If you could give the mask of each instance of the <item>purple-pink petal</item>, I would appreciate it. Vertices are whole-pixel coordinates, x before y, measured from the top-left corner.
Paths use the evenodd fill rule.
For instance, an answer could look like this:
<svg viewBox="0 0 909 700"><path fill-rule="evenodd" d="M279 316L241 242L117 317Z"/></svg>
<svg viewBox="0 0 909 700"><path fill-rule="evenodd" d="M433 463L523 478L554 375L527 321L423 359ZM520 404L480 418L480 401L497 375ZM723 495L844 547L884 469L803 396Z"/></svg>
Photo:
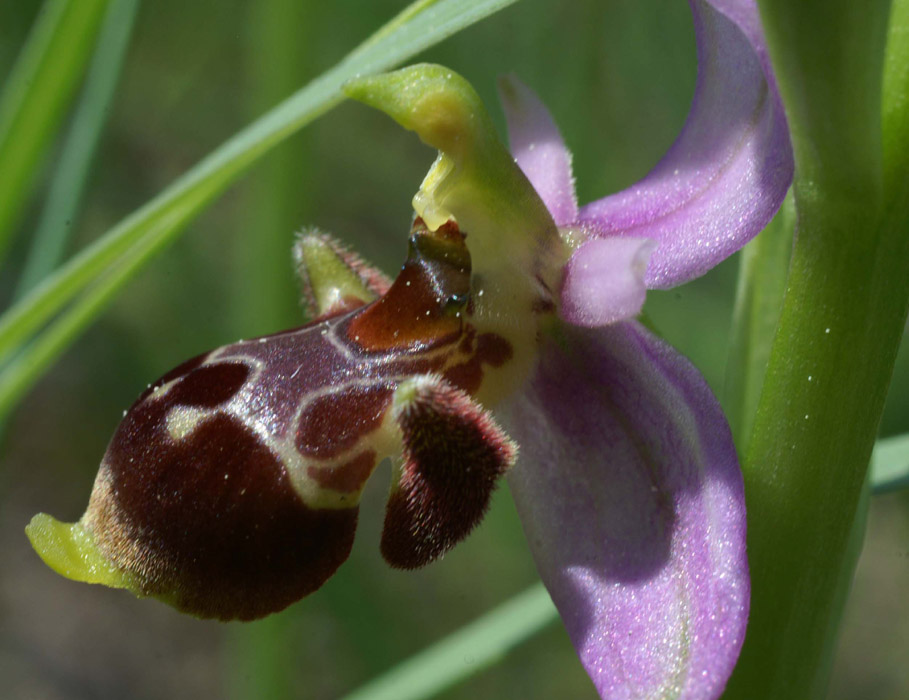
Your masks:
<svg viewBox="0 0 909 700"><path fill-rule="evenodd" d="M737 659L744 636L749 602L749 582L745 552L745 511L742 478L728 427L716 400L698 371L683 357L634 322L626 322L592 330L564 325L556 340L545 341L538 370L522 392L504 407L509 431L521 446L521 455L508 480L537 566L583 663L601 696L610 700L674 698L703 700L720 696Z"/></svg>
<svg viewBox="0 0 909 700"><path fill-rule="evenodd" d="M644 279L649 257L655 245L650 239L642 239L613 237L590 240L584 243L571 259L566 268L560 295L560 317L575 325L593 327L606 325L637 316L643 306L646 294Z"/></svg>
<svg viewBox="0 0 909 700"><path fill-rule="evenodd" d="M751 0L690 0L694 18L699 69L692 109L679 138L650 174L632 187L582 207L578 218L596 229L598 235L655 239L658 244L652 255L645 282L651 288L668 288L699 276L745 244L763 228L777 210L792 180L793 162L786 121L767 59L756 4Z"/></svg>
<svg viewBox="0 0 909 700"><path fill-rule="evenodd" d="M558 128L546 108L534 93L513 76L506 76L499 80L499 93L506 116L511 152L522 171L528 178L547 207L557 226L568 225L576 219L578 211L571 165L571 155L564 143Z"/></svg>

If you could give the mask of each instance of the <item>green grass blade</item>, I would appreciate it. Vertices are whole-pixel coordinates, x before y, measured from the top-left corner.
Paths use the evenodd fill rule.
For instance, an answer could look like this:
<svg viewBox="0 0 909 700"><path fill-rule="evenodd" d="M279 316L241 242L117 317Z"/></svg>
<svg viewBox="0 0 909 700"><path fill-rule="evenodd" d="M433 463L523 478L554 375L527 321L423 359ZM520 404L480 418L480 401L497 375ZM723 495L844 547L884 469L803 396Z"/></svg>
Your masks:
<svg viewBox="0 0 909 700"><path fill-rule="evenodd" d="M374 45L387 37L391 32L395 31L397 23L405 23L416 17L438 2L438 0L416 0L396 16L394 21L387 24L378 30L365 41L356 48L348 57L353 60L361 54L370 50Z"/></svg>
<svg viewBox="0 0 909 700"><path fill-rule="evenodd" d="M510 650L543 629L559 617L543 585L537 584L451 635L433 645L347 696L342 700L419 700L432 697L461 681L496 663Z"/></svg>
<svg viewBox="0 0 909 700"><path fill-rule="evenodd" d="M312 134L299 135L266 157L246 183L242 227L259 235L237 237L231 254L232 278L230 303L232 331L245 336L261 335L300 322L299 287L289 255L294 233L303 224L312 220L313 189L317 181ZM314 5L293 0L271 0L266 3L253 3L249 7L245 23L247 33L246 70L250 84L245 96L250 115L259 115L298 88L312 72L312 66L318 61L316 33L320 32L319 11Z"/></svg>
<svg viewBox="0 0 909 700"><path fill-rule="evenodd" d="M876 442L872 455L871 474L871 485L874 495L893 492L902 489L909 488L909 433L898 436L881 439Z"/></svg>
<svg viewBox="0 0 909 700"><path fill-rule="evenodd" d="M56 132L78 83L93 46L97 30L105 13L108 0L47 0L0 96L0 259L5 251L24 207L37 168L49 142Z"/></svg>
<svg viewBox="0 0 909 700"><path fill-rule="evenodd" d="M386 70L475 22L511 4L516 0L440 0L430 3L420 0L421 13L408 9L379 31L382 39L371 41L230 139L152 200L120 222L93 244L73 258L0 318L0 359L16 348L133 246L141 245L149 258L173 239L183 227L255 161L288 136L342 101L340 86L355 75Z"/></svg>
<svg viewBox="0 0 909 700"><path fill-rule="evenodd" d="M54 175L31 248L20 278L16 295L20 297L58 266L63 256L68 235L73 229L88 174L114 93L138 8L139 0L112 0L105 17L79 102Z"/></svg>
<svg viewBox="0 0 909 700"><path fill-rule="evenodd" d="M9 413L19 400L53 363L116 296L119 291L135 274L155 250L154 241L143 241L120 260L118 265L92 285L71 307L51 324L33 341L5 366L0 374L0 425L4 424Z"/></svg>

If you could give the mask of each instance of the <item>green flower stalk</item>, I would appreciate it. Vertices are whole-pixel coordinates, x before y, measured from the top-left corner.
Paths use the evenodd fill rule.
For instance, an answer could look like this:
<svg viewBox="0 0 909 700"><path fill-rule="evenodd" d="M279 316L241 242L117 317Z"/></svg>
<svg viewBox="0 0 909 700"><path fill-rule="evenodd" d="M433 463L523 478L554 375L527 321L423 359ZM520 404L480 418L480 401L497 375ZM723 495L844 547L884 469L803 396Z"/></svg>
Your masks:
<svg viewBox="0 0 909 700"><path fill-rule="evenodd" d="M825 698L832 644L838 624L837 590L846 572L848 544L909 303L909 73L906 33L909 22L909 3L880 1L858 4L847 2L783 2L768 0L761 3L769 47L792 129L796 163L795 192L798 226L786 297L744 468L749 514L749 553L752 569L753 609L744 651L729 689L729 698Z"/></svg>

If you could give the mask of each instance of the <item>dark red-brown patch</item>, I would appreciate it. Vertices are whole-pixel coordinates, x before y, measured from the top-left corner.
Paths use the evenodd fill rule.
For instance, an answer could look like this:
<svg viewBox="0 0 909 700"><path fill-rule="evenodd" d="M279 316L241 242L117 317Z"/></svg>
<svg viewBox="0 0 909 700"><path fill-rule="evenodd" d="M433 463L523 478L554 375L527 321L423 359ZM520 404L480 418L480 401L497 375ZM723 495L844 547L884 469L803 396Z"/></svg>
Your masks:
<svg viewBox="0 0 909 700"><path fill-rule="evenodd" d="M307 474L321 486L343 493L354 493L360 490L374 469L376 461L376 453L372 451L366 451L343 464L333 467L308 467Z"/></svg>
<svg viewBox="0 0 909 700"><path fill-rule="evenodd" d="M140 406L126 416L110 445L101 468L108 471L110 490L96 490L89 505L88 520L99 545L118 566L135 576L143 593L163 597L182 610L198 616L223 619L254 619L281 609L321 586L348 556L356 527L357 509L319 510L308 508L294 490L283 465L253 432L231 417L218 414L204 421L191 435L175 444L167 435L166 416L171 404L166 395L162 400Z"/></svg>
<svg viewBox="0 0 909 700"><path fill-rule="evenodd" d="M480 361L493 367L499 367L509 360L513 357L513 349L511 343L501 336L494 333L484 333L478 336L476 354Z"/></svg>
<svg viewBox="0 0 909 700"><path fill-rule="evenodd" d="M146 388L133 405L140 403L159 387L188 373L203 363L210 353L203 353L192 358L180 364L176 367L165 374Z"/></svg>
<svg viewBox="0 0 909 700"><path fill-rule="evenodd" d="M323 396L312 401L303 411L299 421L295 441L297 448L304 454L322 458L332 457L350 448L360 439L377 428L389 406L393 392L390 387L382 385L363 388L357 387Z"/></svg>
<svg viewBox="0 0 909 700"><path fill-rule="evenodd" d="M463 354L472 354L476 335L476 329L469 324L465 329L463 336L458 346L458 350Z"/></svg>
<svg viewBox="0 0 909 700"><path fill-rule="evenodd" d="M464 393L441 382L421 389L412 406L403 411L399 421L404 440L403 463L398 483L388 501L381 545L383 556L395 568L415 568L433 561L462 539L478 524L488 507L490 496L500 477L513 463L515 456L514 445L488 415Z"/></svg>
<svg viewBox="0 0 909 700"><path fill-rule="evenodd" d="M446 359L444 355L440 354L435 357L427 358L420 354L409 355L402 353L399 359L387 363L384 368L388 375L413 375L433 373L440 370Z"/></svg>
<svg viewBox="0 0 909 700"><path fill-rule="evenodd" d="M511 345L505 338L493 333L483 333L476 338L476 349L471 349L469 345L467 350L473 353L471 357L462 363L452 366L443 373L446 381L469 394L475 394L482 384L484 363L493 367L500 367L513 356L513 350Z"/></svg>
<svg viewBox="0 0 909 700"><path fill-rule="evenodd" d="M460 229L456 222L449 220L438 227L438 228L433 234L435 237L459 244L463 243L466 236ZM415 217L411 232L423 232L428 230L425 223L421 217Z"/></svg>
<svg viewBox="0 0 909 700"><path fill-rule="evenodd" d="M443 375L446 381L450 384L469 394L475 394L479 389L482 383L483 376L483 372L480 360L476 357L472 357L466 361L448 368Z"/></svg>
<svg viewBox="0 0 909 700"><path fill-rule="evenodd" d="M188 373L172 388L170 400L177 404L203 408L215 407L231 399L240 389L246 381L250 373L250 367L243 363L225 362L197 368Z"/></svg>

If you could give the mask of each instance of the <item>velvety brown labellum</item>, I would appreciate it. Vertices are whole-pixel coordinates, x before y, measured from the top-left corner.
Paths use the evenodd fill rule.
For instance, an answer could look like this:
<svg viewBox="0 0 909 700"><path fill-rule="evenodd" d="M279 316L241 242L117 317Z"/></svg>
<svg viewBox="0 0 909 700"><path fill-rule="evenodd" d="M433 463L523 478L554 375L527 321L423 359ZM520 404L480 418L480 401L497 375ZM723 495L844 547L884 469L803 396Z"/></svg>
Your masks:
<svg viewBox="0 0 909 700"><path fill-rule="evenodd" d="M129 413L110 444L89 509L88 523L98 544L118 566L136 577L143 594L163 596L180 609L201 617L253 619L280 609L318 588L349 555L357 518L357 509L313 510L301 502L280 462L250 429L224 413L206 419L185 439L175 442L168 433L167 415L181 404L181 391L171 391L158 399L144 403ZM193 370L182 381L183 386L192 381L193 374L216 369L218 365Z"/></svg>
<svg viewBox="0 0 909 700"><path fill-rule="evenodd" d="M436 376L418 379L414 399L401 409L398 418L405 442L398 483L389 496L381 545L382 554L391 565L400 568L415 568L433 561L466 536L480 522L488 507L490 498L499 478L515 462L516 447L488 415L466 394L448 385Z"/></svg>
<svg viewBox="0 0 909 700"><path fill-rule="evenodd" d="M470 259L462 235L453 222L432 233L417 218L410 238L408 261L385 295L373 302L331 293L342 287L309 289L311 305L319 298L332 307L311 309L326 316L301 328L229 345L185 362L152 385L129 410L108 448L83 523L98 547L142 594L157 596L198 617L253 619L280 609L320 587L349 555L356 525L360 493L378 460L400 437L403 441L403 468L389 501L382 549L393 566L415 567L433 560L468 533L483 516L497 478L514 461L514 446L469 395L480 387L485 367L499 367L512 357L512 345L494 333L477 333L469 321ZM367 297L387 287L379 275L333 241L300 241L298 255L302 260L305 245L358 277L346 279L347 287Z"/></svg>
<svg viewBox="0 0 909 700"><path fill-rule="evenodd" d="M329 508L306 505L287 470L305 468L304 454L293 450L298 415L314 415L307 410L326 388L352 382L351 389L333 392L334 397L361 396L338 415L327 410L314 417L305 442L315 461L353 447L378 424L391 398L390 386L378 380L374 389L359 389L369 376L351 376L357 365L354 347L341 343L350 316L228 346L181 364L150 387L126 414L105 455L85 521L99 548L122 570L130 574L139 592L160 597L199 617L252 619L274 612L320 587L350 553L357 517L358 490L375 466L375 452L355 453L338 465L305 470L313 482L338 493L339 502ZM345 430L339 430L338 416L349 419Z"/></svg>

